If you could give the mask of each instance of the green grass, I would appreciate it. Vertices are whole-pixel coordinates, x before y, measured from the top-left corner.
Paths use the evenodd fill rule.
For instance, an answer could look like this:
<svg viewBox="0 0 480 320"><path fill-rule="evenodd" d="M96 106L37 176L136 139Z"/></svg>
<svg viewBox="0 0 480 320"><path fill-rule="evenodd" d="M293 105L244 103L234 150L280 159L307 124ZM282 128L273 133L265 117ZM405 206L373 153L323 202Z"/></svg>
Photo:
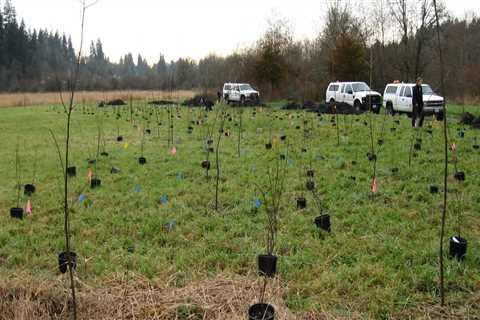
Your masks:
<svg viewBox="0 0 480 320"><path fill-rule="evenodd" d="M294 314L323 309L338 317L348 317L353 311L367 318L383 319L405 317L418 311L420 305L438 304L438 252L442 194L433 195L428 192L431 184L443 186L442 123L428 121L433 127L433 136L421 131L422 149L408 167L409 150L413 132L406 117L386 117L384 145L378 148L378 195L371 196L372 163L368 161L369 143L368 116L339 116L340 143L337 147L337 131L330 123L330 116L297 111L290 120L287 112L264 108L252 116L252 108L244 109L244 128L241 156L237 155L237 131L238 109L226 109L233 119L224 124L231 137L222 136L220 151L221 178L219 212L214 211L214 179L207 180L200 164L205 158L204 141L207 126L213 123L215 112L209 113L207 124L195 125L192 135L186 132L191 121L201 119L205 113L199 109L179 108L180 118L175 119L174 139L178 152L176 156L170 155L167 143L167 112L159 107L160 127L148 108L140 106L137 122L153 131L146 138L144 154L148 162L144 167L139 165L141 131L132 127L125 111L117 121L111 109L97 109L95 116L83 114L80 108L73 115L72 163L77 166L78 176L70 181L72 206L72 245L80 257L78 276L90 284L100 283L112 273L125 271L130 262L132 269L150 278L166 274L176 274L176 286L221 273L245 275L256 271L256 256L265 252L264 242L266 217L263 206L255 210L254 199L260 196L253 185L265 182L267 169L281 153L287 153L291 160L288 170L287 190L283 200L276 253L279 257L279 278L287 290L283 298ZM57 153L49 133L50 128L62 144L66 117L57 108L29 107L0 109L0 182L0 274L4 277L22 271L43 279L54 279L58 276L57 254L64 249L61 173ZM474 298L480 284L480 206L478 166L480 151L472 149L473 140L479 133L467 128L464 139L456 138L457 120L452 117L449 129L451 140L457 142L458 168L466 172L466 182L461 184L450 178L446 237L458 234L457 212L461 212L461 233L469 242L467 258L462 264L446 258L447 301L461 313L466 302ZM34 214L21 221L10 219L9 208L16 205L15 178L15 147L18 140L20 148L22 184L31 182L37 149L36 194L32 197ZM315 171L315 181L325 209L332 216L332 233L319 236L312 221L320 213L310 193L304 190L306 180L304 173L310 163ZM98 158L97 174L102 180L102 188L90 190L87 183L88 158L95 157L97 127L102 118L108 156ZM288 139L268 152L264 146L270 139L270 125L273 135L286 134ZM384 116L372 116L375 129L375 141L379 138ZM297 210L295 198L303 193L307 199L307 210ZM129 147L116 142L117 124ZM80 192L93 204L90 208L77 201ZM304 139L303 128L304 120L312 129L311 136ZM169 233L163 226L174 219L176 227ZM450 109L455 118L461 113L461 107L454 106ZM111 166L118 166L123 171L117 175L110 174ZM396 133L390 132L394 119L400 120ZM480 313L477 305L468 305L470 314ZM168 204L158 204L162 194L169 196ZM212 165L211 176L215 176L214 155L209 155ZM136 247L133 256L126 249L131 246ZM397 175L390 172L393 167L399 168ZM183 180L176 179L179 172L185 176ZM214 131L217 140L218 121ZM27 201L22 195L21 206ZM455 167L450 162L451 175Z"/></svg>

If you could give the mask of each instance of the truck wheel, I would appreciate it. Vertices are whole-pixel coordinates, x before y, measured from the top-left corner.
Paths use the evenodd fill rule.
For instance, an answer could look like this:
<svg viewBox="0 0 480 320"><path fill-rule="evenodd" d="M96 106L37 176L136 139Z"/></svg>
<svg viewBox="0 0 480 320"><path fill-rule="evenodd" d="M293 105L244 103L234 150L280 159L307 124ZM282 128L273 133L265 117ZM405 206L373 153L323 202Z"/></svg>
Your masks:
<svg viewBox="0 0 480 320"><path fill-rule="evenodd" d="M388 103L386 107L387 111L389 115L394 116L395 114L395 110L393 109L393 105L390 103Z"/></svg>
<svg viewBox="0 0 480 320"><path fill-rule="evenodd" d="M335 103L335 101L332 97L329 102L330 106L333 106Z"/></svg>
<svg viewBox="0 0 480 320"><path fill-rule="evenodd" d="M356 111L360 111L361 109L361 105L360 101L356 100L354 103L354 107Z"/></svg>
<svg viewBox="0 0 480 320"><path fill-rule="evenodd" d="M241 96L240 100L240 104L243 105L245 104L245 96Z"/></svg>

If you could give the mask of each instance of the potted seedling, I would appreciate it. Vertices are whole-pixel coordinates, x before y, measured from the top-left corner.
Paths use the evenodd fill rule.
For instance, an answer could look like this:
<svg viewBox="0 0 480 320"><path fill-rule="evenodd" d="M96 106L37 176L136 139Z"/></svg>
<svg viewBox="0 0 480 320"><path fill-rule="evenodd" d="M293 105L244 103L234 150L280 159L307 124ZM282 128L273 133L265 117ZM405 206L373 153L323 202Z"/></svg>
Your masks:
<svg viewBox="0 0 480 320"><path fill-rule="evenodd" d="M141 145L141 155L138 159L139 164L141 165L145 165L147 161L145 157L144 156L144 150L145 136L145 132L146 131L142 130Z"/></svg>
<svg viewBox="0 0 480 320"><path fill-rule="evenodd" d="M15 163L16 185L16 193L17 191L16 200L16 207L10 209L10 214L12 218L23 219L23 215L24 211L20 206L21 186L20 166L19 151L19 146L18 142L17 142L15 154Z"/></svg>
<svg viewBox="0 0 480 320"><path fill-rule="evenodd" d="M38 150L39 149L35 148L35 152L34 159L33 167L32 182L24 186L24 195L29 196L30 196L34 194L36 190L35 183L36 176L37 162L37 158Z"/></svg>

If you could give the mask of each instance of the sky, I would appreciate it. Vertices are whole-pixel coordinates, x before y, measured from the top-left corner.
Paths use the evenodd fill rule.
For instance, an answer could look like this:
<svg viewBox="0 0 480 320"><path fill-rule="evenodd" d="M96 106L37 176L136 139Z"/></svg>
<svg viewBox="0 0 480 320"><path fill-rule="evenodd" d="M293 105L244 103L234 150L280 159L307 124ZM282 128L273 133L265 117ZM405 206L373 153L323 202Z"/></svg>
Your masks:
<svg viewBox="0 0 480 320"><path fill-rule="evenodd" d="M234 1L218 0L100 0L97 4L89 9L86 16L85 39L87 53L90 41L101 38L106 55L115 63L123 55L130 52L136 57L139 53L151 63L158 61L160 53L164 54L167 61L175 60L181 57L189 57L197 60L212 53L224 56L242 47L253 44L266 31L268 18L280 17L288 20L296 39L313 38L320 32L329 0L238 0ZM10 0L16 9L18 19L24 19L27 26L33 28L43 28L71 35L76 49L79 43L81 13L79 0ZM445 0L449 11L456 16L462 16L467 12L472 11L480 15L480 0ZM372 0L354 0L358 3ZM0 0L2 7L5 0Z"/></svg>

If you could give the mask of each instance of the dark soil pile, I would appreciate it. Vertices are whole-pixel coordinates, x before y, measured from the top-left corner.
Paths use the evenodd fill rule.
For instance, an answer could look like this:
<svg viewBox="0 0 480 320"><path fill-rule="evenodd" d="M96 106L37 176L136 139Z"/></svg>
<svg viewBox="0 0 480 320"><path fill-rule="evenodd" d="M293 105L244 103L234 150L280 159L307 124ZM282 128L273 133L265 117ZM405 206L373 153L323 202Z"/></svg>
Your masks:
<svg viewBox="0 0 480 320"><path fill-rule="evenodd" d="M471 125L475 120L475 116L472 114L468 112L464 112L461 117L460 124Z"/></svg>
<svg viewBox="0 0 480 320"><path fill-rule="evenodd" d="M127 104L121 99L115 99L113 100L106 102L108 103L101 102L101 106L105 105L110 106L123 106Z"/></svg>
<svg viewBox="0 0 480 320"><path fill-rule="evenodd" d="M478 129L480 129L480 117L478 117L474 119L471 124L473 128Z"/></svg>
<svg viewBox="0 0 480 320"><path fill-rule="evenodd" d="M282 107L282 109L287 110L296 110L303 109L303 106L298 103L294 101L289 101L287 104Z"/></svg>
<svg viewBox="0 0 480 320"><path fill-rule="evenodd" d="M173 105L177 104L175 102L167 100L153 100L155 101L151 101L147 104L157 106Z"/></svg>
<svg viewBox="0 0 480 320"><path fill-rule="evenodd" d="M201 95L196 95L191 99L184 101L183 105L181 106L196 107L205 107L209 109L213 107L215 103L213 102L215 98L209 96Z"/></svg>

